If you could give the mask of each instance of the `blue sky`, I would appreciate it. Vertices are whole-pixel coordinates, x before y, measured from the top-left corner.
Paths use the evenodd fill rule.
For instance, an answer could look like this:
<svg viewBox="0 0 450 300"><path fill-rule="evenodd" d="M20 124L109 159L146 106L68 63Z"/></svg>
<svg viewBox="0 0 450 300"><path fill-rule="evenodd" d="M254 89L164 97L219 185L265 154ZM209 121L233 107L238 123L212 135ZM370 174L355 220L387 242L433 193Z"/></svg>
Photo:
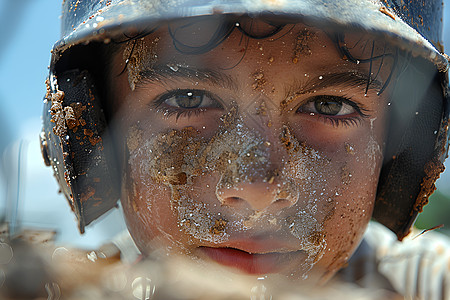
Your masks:
<svg viewBox="0 0 450 300"><path fill-rule="evenodd" d="M124 225L113 220L119 215L115 211L103 221L95 224L93 229L88 229L88 233L82 239L78 235L73 215L70 214L69 208L62 196L57 194L57 187L55 181L52 177L50 168L44 168L39 150L38 135L41 126L40 117L42 110L42 99L45 92L44 81L48 73L48 67L50 56L50 50L55 41L59 39L60 0L0 0L0 35L2 39L0 47L0 152L5 145L9 145L10 153L2 155L12 165L11 170L17 169L17 153L18 141L25 141L26 149L24 157L23 172L21 176L19 211L18 218L23 226L34 226L53 229L59 227L60 241L88 247L97 247L106 238L123 229ZM448 4L445 8L446 15L444 19L445 30L444 35L445 48L450 50L450 0L444 0ZM0 208L6 205L1 203L6 196L4 179L0 181ZM11 181L17 173L12 171L4 176ZM445 180L450 181L450 173L444 175Z"/></svg>

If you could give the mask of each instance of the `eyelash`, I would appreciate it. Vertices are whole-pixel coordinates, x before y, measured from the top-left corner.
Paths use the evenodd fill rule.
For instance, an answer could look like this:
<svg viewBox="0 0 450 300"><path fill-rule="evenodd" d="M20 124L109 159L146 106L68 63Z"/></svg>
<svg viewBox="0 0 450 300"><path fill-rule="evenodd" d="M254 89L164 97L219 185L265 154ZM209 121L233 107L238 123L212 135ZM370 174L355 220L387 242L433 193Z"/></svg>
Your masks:
<svg viewBox="0 0 450 300"><path fill-rule="evenodd" d="M157 97L157 99L151 103L151 107L164 114L168 118L175 115L177 121L180 117L184 117L188 119L192 116L198 116L203 113L212 108L218 108L222 109L223 107L217 99L217 97L207 91L202 90L188 89L181 89L177 90L172 90ZM187 94L190 93L193 95L202 97L202 103L203 101L203 97L208 97L216 106L205 107L187 108L178 107L164 103L174 97L183 95L183 93Z"/></svg>
<svg viewBox="0 0 450 300"><path fill-rule="evenodd" d="M318 113L310 113L308 114L312 114L323 121L324 123L328 123L334 127L345 126L343 127L359 126L363 118L367 118L369 115L365 113L369 111L361 107L350 99L346 97L326 95L319 95L311 98L305 103L301 104L296 110L296 113L307 113L307 112L298 111L309 103L313 103L320 100L323 102L335 102L348 105L352 107L358 115L354 116L350 116L342 115L344 116L334 115L328 115L317 112Z"/></svg>

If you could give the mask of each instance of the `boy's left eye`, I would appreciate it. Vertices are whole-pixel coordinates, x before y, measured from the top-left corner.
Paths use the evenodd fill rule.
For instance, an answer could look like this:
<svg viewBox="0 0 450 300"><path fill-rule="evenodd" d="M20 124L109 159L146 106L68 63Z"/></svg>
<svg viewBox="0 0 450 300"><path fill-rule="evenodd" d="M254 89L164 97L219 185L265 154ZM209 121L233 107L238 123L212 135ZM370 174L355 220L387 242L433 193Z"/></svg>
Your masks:
<svg viewBox="0 0 450 300"><path fill-rule="evenodd" d="M323 95L321 96L316 96L311 99L305 104L304 104L297 109L296 113L305 113L318 114L326 116L335 116L339 117L352 115L357 112L361 113L357 106L352 102L344 98L336 96Z"/></svg>

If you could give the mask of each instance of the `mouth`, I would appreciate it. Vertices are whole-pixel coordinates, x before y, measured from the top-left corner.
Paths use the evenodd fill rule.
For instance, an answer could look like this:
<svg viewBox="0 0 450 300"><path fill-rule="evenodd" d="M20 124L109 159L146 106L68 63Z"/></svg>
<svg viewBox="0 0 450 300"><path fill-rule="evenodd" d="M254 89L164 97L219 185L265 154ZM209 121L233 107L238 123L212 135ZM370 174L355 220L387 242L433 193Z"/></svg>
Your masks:
<svg viewBox="0 0 450 300"><path fill-rule="evenodd" d="M225 247L198 247L199 250L202 255L200 256L205 256L211 260L225 266L234 268L244 273L251 275L261 275L265 274L278 273L284 270L294 262L292 261L298 261L299 257L303 257L305 253L301 250L289 252L251 253L240 249Z"/></svg>

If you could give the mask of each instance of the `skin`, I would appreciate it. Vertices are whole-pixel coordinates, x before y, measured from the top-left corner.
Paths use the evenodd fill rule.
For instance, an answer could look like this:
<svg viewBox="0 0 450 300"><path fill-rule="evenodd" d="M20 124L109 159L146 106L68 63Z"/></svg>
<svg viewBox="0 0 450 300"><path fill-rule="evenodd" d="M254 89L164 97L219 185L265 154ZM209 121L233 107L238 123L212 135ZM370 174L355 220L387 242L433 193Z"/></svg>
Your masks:
<svg viewBox="0 0 450 300"><path fill-rule="evenodd" d="M161 29L139 41L142 52L126 66L129 51L124 46L114 55L109 79L110 98L115 108L115 123L121 133L119 140L123 156L122 203L129 230L139 249L147 256L158 248L170 254L182 254L203 261L213 261L250 274L280 274L295 279L325 281L344 265L361 240L372 213L384 147L385 119L389 90L377 94L390 72L389 62L384 61L376 80L365 93L369 64L355 64L342 58L335 45L323 31L298 24L292 30L290 25L271 38L242 42L242 35L237 29L217 47L203 54L187 55L179 52L165 29ZM370 58L370 51L357 41L367 41L367 37L349 36L348 40L357 56ZM333 116L321 104L329 105L337 102L341 104ZM187 43L203 33L200 29L193 35L180 35ZM200 100L200 107L189 108L189 99ZM372 70L379 70L380 60L373 62ZM375 55L386 50L377 45ZM333 78L346 78L344 83Z"/></svg>

